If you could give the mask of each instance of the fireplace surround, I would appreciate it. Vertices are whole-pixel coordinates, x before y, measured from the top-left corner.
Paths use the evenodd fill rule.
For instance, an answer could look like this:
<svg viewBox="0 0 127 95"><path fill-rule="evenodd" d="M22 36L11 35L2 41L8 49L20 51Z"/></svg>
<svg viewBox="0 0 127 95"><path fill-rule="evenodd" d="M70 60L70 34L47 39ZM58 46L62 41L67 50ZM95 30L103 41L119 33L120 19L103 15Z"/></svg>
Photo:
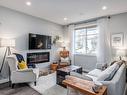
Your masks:
<svg viewBox="0 0 127 95"><path fill-rule="evenodd" d="M40 63L49 62L50 60L50 53L48 52L36 52L32 53L27 53L27 63L30 64L36 64Z"/></svg>

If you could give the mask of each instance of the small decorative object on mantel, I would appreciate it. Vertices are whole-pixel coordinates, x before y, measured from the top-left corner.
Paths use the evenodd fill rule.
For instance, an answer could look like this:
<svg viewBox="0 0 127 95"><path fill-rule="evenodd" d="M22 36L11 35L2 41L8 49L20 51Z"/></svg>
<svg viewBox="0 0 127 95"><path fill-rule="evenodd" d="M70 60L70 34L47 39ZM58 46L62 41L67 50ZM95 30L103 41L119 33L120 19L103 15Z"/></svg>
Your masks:
<svg viewBox="0 0 127 95"><path fill-rule="evenodd" d="M123 45L123 33L116 33L118 34L113 34L112 37L112 46L115 47L122 47Z"/></svg>
<svg viewBox="0 0 127 95"><path fill-rule="evenodd" d="M53 44L56 44L57 41L60 40L60 36L56 35L53 39Z"/></svg>

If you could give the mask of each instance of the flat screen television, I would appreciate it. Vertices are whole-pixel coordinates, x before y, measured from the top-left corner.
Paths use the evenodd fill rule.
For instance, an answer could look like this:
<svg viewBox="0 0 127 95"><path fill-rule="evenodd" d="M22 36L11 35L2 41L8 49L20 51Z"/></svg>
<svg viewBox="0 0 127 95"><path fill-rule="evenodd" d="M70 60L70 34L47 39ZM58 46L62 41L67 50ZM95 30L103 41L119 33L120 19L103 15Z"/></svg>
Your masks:
<svg viewBox="0 0 127 95"><path fill-rule="evenodd" d="M30 50L35 49L51 49L51 36L44 35L36 34L29 33L29 48Z"/></svg>

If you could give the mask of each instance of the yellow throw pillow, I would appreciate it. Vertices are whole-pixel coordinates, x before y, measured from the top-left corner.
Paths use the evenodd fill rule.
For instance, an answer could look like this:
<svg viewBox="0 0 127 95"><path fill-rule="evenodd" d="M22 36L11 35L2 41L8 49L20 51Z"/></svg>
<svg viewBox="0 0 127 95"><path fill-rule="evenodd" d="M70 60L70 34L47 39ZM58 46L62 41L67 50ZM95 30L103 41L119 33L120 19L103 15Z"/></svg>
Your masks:
<svg viewBox="0 0 127 95"><path fill-rule="evenodd" d="M28 69L27 64L25 61L22 61L19 63L18 64L19 69Z"/></svg>

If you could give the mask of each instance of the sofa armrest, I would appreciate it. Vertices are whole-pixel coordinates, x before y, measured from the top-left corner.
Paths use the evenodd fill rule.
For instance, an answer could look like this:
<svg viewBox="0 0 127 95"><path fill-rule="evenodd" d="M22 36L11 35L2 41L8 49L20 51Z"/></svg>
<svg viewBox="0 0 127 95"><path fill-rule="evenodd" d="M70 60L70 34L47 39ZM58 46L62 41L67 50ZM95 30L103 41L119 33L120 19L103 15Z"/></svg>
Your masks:
<svg viewBox="0 0 127 95"><path fill-rule="evenodd" d="M26 69L23 69L15 71L18 72L25 72L23 73L27 72L31 72L36 75L37 79L39 76L39 68L30 68Z"/></svg>
<svg viewBox="0 0 127 95"><path fill-rule="evenodd" d="M112 81L98 81L101 82L103 85L107 86L107 94L110 95L120 95L115 93L118 91L116 91L117 87L116 87L118 84Z"/></svg>
<svg viewBox="0 0 127 95"><path fill-rule="evenodd" d="M102 82L102 84L107 86L111 84L115 84L113 82L109 81L99 81L101 84Z"/></svg>
<svg viewBox="0 0 127 95"><path fill-rule="evenodd" d="M22 69L15 71L18 72L32 72L34 71L30 68L31 69Z"/></svg>
<svg viewBox="0 0 127 95"><path fill-rule="evenodd" d="M22 82L20 83L25 82L30 82L38 80L37 79L37 78L36 74L31 71L12 71L11 74L11 82L14 83L18 83Z"/></svg>

